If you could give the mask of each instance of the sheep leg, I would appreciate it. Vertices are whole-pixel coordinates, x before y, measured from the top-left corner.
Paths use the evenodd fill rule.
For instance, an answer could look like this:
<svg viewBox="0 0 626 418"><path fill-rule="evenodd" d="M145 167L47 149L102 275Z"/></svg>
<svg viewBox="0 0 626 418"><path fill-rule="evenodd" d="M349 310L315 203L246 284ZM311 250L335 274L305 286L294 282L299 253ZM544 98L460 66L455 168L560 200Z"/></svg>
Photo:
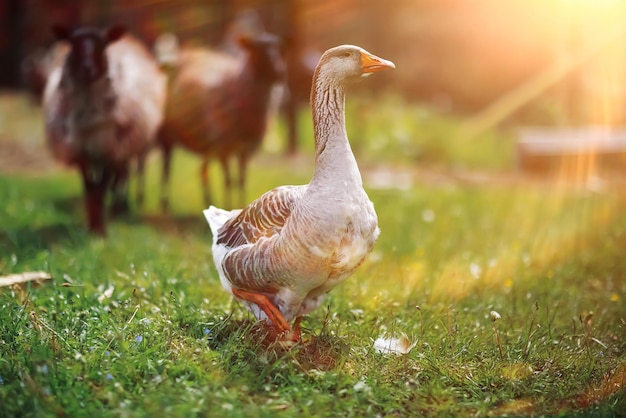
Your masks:
<svg viewBox="0 0 626 418"><path fill-rule="evenodd" d="M212 200L211 196L209 180L208 165L209 161L208 157L205 157L202 162L201 169L202 188L203 192L203 196L205 207L207 207L211 204Z"/></svg>
<svg viewBox="0 0 626 418"><path fill-rule="evenodd" d="M104 202L106 192L110 178L110 174L108 170L102 167L93 167L87 164L81 164L80 167L85 193L85 206L87 214L89 231L101 236L106 235L104 215Z"/></svg>
<svg viewBox="0 0 626 418"><path fill-rule="evenodd" d="M283 113L285 118L288 130L288 141L286 151L287 155L294 156L297 152L297 106L296 101L293 97L292 93L289 91L289 97L284 105L283 109Z"/></svg>
<svg viewBox="0 0 626 418"><path fill-rule="evenodd" d="M147 151L140 153L137 159L137 174L136 197L137 205L140 209L143 207L145 199L145 193L144 195L145 187L145 162L147 154Z"/></svg>
<svg viewBox="0 0 626 418"><path fill-rule="evenodd" d="M111 205L109 211L111 217L115 217L121 215L129 213L128 190L127 190L129 170L128 162L114 169L113 176L112 189L113 195Z"/></svg>
<svg viewBox="0 0 626 418"><path fill-rule="evenodd" d="M244 207L245 203L246 174L248 158L248 155L240 155L238 159L238 169L239 173L238 184L238 203L240 207Z"/></svg>
<svg viewBox="0 0 626 418"><path fill-rule="evenodd" d="M222 168L224 179L224 196L225 204L224 206L228 209L232 209L232 179L230 173L230 168L228 158L221 158L220 161Z"/></svg>
<svg viewBox="0 0 626 418"><path fill-rule="evenodd" d="M163 141L161 145L162 155L162 165L161 188L160 202L162 213L168 213L170 208L169 205L169 189L170 171L171 163L172 145Z"/></svg>

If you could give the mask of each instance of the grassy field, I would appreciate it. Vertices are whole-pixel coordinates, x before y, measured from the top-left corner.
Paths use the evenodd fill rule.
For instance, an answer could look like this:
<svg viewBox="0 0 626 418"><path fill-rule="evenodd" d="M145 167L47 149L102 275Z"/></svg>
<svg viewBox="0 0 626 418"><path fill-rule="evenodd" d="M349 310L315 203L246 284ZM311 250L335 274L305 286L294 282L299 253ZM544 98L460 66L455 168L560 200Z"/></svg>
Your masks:
<svg viewBox="0 0 626 418"><path fill-rule="evenodd" d="M327 302L303 321L303 342L289 349L263 342L264 329L221 289L210 255L210 231L202 218L197 159L180 152L175 155L171 217L157 212L159 157L150 160L147 207L111 224L106 240L85 233L78 175L44 160L38 110L27 107L19 96L0 100L0 150L12 149L29 163L20 164L17 156L0 164L0 275L43 270L53 275L52 283L0 289L0 416L343 416L493 416L512 415L623 416L626 406L626 257L626 196L619 181L593 185L526 179L513 173L513 145L510 138L492 133L468 143L454 135L459 122L391 99L377 104L371 99L349 105L347 122L368 191L377 209L382 233L370 257L354 276L332 292ZM279 155L281 126L274 126L263 152L252 162L249 192L251 197L279 184L306 182L312 173L310 144L293 160ZM373 349L378 337L406 335L413 346L407 355L384 354ZM311 125L304 113L302 127Z"/></svg>

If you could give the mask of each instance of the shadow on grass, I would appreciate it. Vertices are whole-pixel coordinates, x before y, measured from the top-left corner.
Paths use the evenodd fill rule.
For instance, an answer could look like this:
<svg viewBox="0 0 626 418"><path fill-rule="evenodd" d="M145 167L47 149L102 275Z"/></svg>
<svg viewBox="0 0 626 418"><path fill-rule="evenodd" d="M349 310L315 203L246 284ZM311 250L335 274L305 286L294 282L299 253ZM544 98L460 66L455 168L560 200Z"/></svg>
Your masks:
<svg viewBox="0 0 626 418"><path fill-rule="evenodd" d="M81 216L84 211L84 197L82 193L79 195L71 196L60 198L54 199L53 204L56 209L61 212L77 216Z"/></svg>
<svg viewBox="0 0 626 418"><path fill-rule="evenodd" d="M312 370L329 371L341 366L343 359L347 358L351 347L341 339L335 336L323 333L319 335L312 335L303 330L302 341L294 342L277 339L273 336L265 322L247 319L236 319L228 315L211 327L210 331L190 328L188 332L196 338L200 337L203 333L208 333L208 344L211 349L222 353L222 358L226 367L240 367L244 363L251 372L266 370L268 366L278 361L291 361L300 369L305 372Z"/></svg>
<svg viewBox="0 0 626 418"><path fill-rule="evenodd" d="M303 369L307 371L314 369L322 371L329 371L337 368L341 366L343 359L349 358L350 350L350 346L341 339L327 334L323 334L318 336L312 336L307 341L306 337L303 344L299 347L296 358Z"/></svg>
<svg viewBox="0 0 626 418"><path fill-rule="evenodd" d="M84 245L89 237L82 219L83 200L82 196L72 196L52 200L53 212L65 213L71 220L63 221L54 221L45 225L7 225L0 229L0 254L19 254L22 258L28 254L35 254L40 251L50 249L58 243L62 242L65 246L74 247Z"/></svg>
<svg viewBox="0 0 626 418"><path fill-rule="evenodd" d="M62 242L66 245L73 247L84 245L88 241L88 236L82 224L78 222L70 224L62 223L47 225L38 228L33 228L27 227L0 231L0 253L7 254L13 253L22 255L30 253L35 253L52 248L57 243Z"/></svg>
<svg viewBox="0 0 626 418"><path fill-rule="evenodd" d="M82 246L95 236L88 232L83 218L80 214L80 208L76 209L76 205L83 203L78 199L66 199L54 204L59 208L66 207L68 213L76 213L75 219L69 222L58 222L38 227L34 226L10 227L0 228L0 254L35 254L42 250L48 250L59 244L72 248ZM202 219L189 216L180 217L154 216L140 216L132 214L108 220L108 226L118 223L134 226L144 224L156 230L159 234L176 235L199 235L210 234L208 226ZM109 237L113 232L109 230Z"/></svg>
<svg viewBox="0 0 626 418"><path fill-rule="evenodd" d="M140 214L127 217L121 221L131 224L145 224L160 233L171 235L204 234L209 230L208 225L202 215L176 215L158 214L142 215Z"/></svg>

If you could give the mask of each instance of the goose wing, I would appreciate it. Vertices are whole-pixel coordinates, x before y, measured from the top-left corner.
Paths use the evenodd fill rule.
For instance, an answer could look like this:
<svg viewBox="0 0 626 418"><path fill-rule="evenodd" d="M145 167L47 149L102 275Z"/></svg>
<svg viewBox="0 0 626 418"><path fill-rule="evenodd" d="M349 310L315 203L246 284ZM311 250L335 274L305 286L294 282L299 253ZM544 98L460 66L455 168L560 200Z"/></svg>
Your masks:
<svg viewBox="0 0 626 418"><path fill-rule="evenodd" d="M243 245L256 243L260 238L269 238L279 234L291 214L296 202L300 200L307 186L281 186L267 192L244 208L239 214L224 224L220 229L216 244L220 244L230 248L235 248Z"/></svg>

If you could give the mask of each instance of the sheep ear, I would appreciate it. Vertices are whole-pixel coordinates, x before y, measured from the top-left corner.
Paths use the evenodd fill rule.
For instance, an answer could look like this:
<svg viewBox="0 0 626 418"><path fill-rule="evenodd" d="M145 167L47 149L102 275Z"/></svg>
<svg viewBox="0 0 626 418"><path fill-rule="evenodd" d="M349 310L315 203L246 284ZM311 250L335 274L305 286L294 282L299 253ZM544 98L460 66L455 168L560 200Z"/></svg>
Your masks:
<svg viewBox="0 0 626 418"><path fill-rule="evenodd" d="M237 37L236 42L242 47L246 49L249 49L252 44L252 40L250 37L241 35L243 36L241 36Z"/></svg>
<svg viewBox="0 0 626 418"><path fill-rule="evenodd" d="M71 32L68 26L60 24L55 24L51 27L53 35L59 40L69 40L70 36L70 32Z"/></svg>
<svg viewBox="0 0 626 418"><path fill-rule="evenodd" d="M107 43L112 43L118 40L123 36L124 36L127 31L125 27L121 25L115 25L108 28L105 33L105 38L107 41Z"/></svg>

